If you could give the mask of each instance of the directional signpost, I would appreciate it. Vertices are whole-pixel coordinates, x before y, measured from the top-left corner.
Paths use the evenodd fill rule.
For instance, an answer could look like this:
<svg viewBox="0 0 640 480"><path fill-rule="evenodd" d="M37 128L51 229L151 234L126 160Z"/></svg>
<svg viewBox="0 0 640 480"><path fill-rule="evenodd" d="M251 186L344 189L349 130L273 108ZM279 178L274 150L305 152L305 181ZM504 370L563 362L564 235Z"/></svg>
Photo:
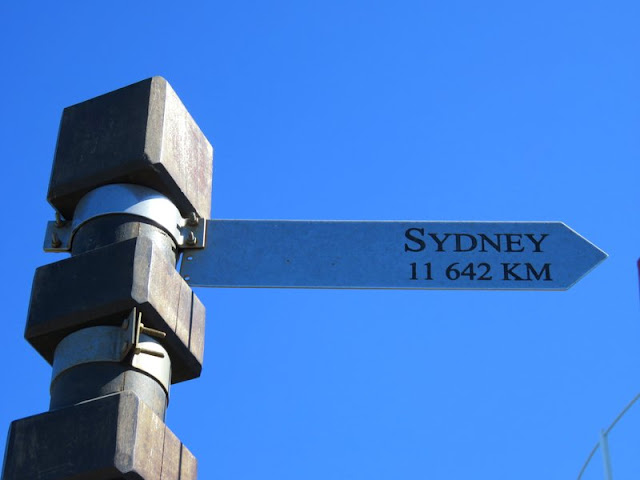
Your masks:
<svg viewBox="0 0 640 480"><path fill-rule="evenodd" d="M531 289L566 290L605 258L606 254L561 222L476 222L342 221L232 220L208 220L205 249L191 250L183 259L180 272L191 286L217 287L372 288L397 289Z"/></svg>
<svg viewBox="0 0 640 480"><path fill-rule="evenodd" d="M158 76L64 109L47 198L56 211L56 219L47 225L44 247L47 252L69 252L72 256L36 269L24 337L52 367L50 407L47 412L13 421L9 431L1 480L131 479L150 480L196 480L197 459L164 422L171 385L197 378L202 370L206 309L191 287L389 288L400 289L567 289L605 258L606 254L562 223L495 222L210 220L213 148L168 83Z"/></svg>

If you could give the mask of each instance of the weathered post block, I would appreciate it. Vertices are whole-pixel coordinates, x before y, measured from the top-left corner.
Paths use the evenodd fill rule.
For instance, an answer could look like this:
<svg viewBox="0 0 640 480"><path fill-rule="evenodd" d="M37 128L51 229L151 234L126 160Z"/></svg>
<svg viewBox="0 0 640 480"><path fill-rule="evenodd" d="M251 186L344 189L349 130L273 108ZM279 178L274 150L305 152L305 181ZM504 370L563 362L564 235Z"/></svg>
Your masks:
<svg viewBox="0 0 640 480"><path fill-rule="evenodd" d="M108 480L125 479L148 480L195 480L197 476L197 463L195 458L153 411L132 392L123 392L70 407L14 421L10 428L2 480L47 480L74 479Z"/></svg>
<svg viewBox="0 0 640 480"><path fill-rule="evenodd" d="M202 366L204 347L205 310L202 303L172 265L168 263L155 244L147 238L139 237L106 246L57 262L40 267L36 270L24 338L51 364L56 346L67 335L80 329L100 325L120 325L132 308L137 307L142 313L145 324L167 334L162 344L168 351L172 361L172 384L199 377Z"/></svg>
<svg viewBox="0 0 640 480"><path fill-rule="evenodd" d="M115 183L130 183L149 187L165 195L174 202L185 218L192 211L205 218L210 217L212 174L212 147L167 81L161 77L154 77L66 108L62 116L47 200L66 218L72 218L76 204L87 192L103 185Z"/></svg>

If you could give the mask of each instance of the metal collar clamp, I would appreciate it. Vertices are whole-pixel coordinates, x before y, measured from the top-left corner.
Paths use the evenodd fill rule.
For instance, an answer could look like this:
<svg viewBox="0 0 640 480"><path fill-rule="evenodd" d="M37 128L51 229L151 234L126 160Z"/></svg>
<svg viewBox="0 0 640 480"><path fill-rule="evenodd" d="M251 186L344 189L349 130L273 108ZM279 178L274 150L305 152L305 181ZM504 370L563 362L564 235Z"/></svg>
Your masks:
<svg viewBox="0 0 640 480"><path fill-rule="evenodd" d="M97 217L114 214L126 214L146 218L167 232L181 249L201 248L205 247L206 220L197 216L195 212L191 213L188 218L183 218L177 208L168 198L154 190L146 187L130 184L113 184L96 188L85 195L78 203L72 221L64 220L56 212L56 220L48 222L44 245L44 250L48 252L58 252L70 250L75 232L86 222Z"/></svg>
<svg viewBox="0 0 640 480"><path fill-rule="evenodd" d="M168 396L171 379L171 363L168 353L155 338L164 338L165 333L145 327L141 320L141 315L135 307L121 327L113 326L99 326L82 329L68 335L57 346L54 355L51 383L62 373L78 365L96 362L103 362L126 363L152 377L161 384Z"/></svg>

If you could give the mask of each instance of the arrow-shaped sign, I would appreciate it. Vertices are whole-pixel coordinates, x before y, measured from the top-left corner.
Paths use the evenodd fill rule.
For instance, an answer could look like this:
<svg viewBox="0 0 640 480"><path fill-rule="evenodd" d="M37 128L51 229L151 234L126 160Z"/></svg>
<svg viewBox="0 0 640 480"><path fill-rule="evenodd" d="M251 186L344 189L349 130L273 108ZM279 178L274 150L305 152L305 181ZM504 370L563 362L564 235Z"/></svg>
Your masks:
<svg viewBox="0 0 640 480"><path fill-rule="evenodd" d="M604 252L561 222L452 222L233 220L207 220L207 248L185 252L181 265L181 275L193 286L218 287L369 288L416 289L529 289L566 290L607 257Z"/></svg>

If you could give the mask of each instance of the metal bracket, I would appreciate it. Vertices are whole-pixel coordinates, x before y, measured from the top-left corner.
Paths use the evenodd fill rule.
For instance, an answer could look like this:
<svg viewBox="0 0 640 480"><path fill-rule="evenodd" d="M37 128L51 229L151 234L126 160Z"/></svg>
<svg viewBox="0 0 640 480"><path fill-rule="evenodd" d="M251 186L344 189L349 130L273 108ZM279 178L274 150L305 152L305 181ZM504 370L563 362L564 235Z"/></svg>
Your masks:
<svg viewBox="0 0 640 480"><path fill-rule="evenodd" d="M103 362L126 363L156 379L168 394L171 381L171 362L167 352L155 338L164 338L166 333L146 327L141 321L143 315L134 307L120 327L116 326L103 326L89 327L72 333L65 337L57 346L54 355L51 382L53 383L58 376L69 369L81 364L97 362Z"/></svg>
<svg viewBox="0 0 640 480"><path fill-rule="evenodd" d="M181 219L181 223L178 228L181 235L181 241L177 244L183 249L203 249L206 245L206 219L199 217L193 211L187 219Z"/></svg>
<svg viewBox="0 0 640 480"><path fill-rule="evenodd" d="M156 349L150 349L140 345L140 335L144 334L155 338L162 339L166 337L166 333L161 331L144 326L142 322L142 312L138 312L135 306L131 313L123 323L121 328L126 331L125 338L122 344L120 358L122 362L132 350L134 355L142 353L162 358L166 357L164 352Z"/></svg>
<svg viewBox="0 0 640 480"><path fill-rule="evenodd" d="M152 189L138 185L122 184L113 184L100 187L87 193L77 204L72 221L63 220L56 211L56 221L48 222L44 244L44 250L48 252L64 252L70 250L75 232L86 222L97 217L115 214L126 214L145 218L164 230L171 236L179 247L183 249L200 249L206 246L206 219L200 218L194 211L186 218L181 217L180 213L173 203L166 197Z"/></svg>
<svg viewBox="0 0 640 480"><path fill-rule="evenodd" d="M72 223L61 218L60 214L56 212L56 221L49 221L47 224L43 248L45 252L62 252L69 251L71 247L71 239L73 234L72 227Z"/></svg>

